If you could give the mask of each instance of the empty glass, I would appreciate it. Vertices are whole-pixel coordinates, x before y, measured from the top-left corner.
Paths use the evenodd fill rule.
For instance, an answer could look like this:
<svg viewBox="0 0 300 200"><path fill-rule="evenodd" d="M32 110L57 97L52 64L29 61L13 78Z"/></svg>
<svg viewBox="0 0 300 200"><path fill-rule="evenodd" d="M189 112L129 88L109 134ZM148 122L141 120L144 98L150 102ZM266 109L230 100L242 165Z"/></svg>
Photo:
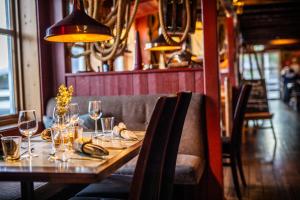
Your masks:
<svg viewBox="0 0 300 200"><path fill-rule="evenodd" d="M21 157L28 158L35 157L38 155L32 154L31 150L31 146L30 137L36 132L38 128L38 124L36 116L36 111L34 110L26 110L24 111L20 111L19 115L18 126L21 134L27 137L28 139L28 150L27 154L26 154Z"/></svg>
<svg viewBox="0 0 300 200"><path fill-rule="evenodd" d="M78 123L79 119L79 108L78 103L72 103L69 105L70 121L71 124L74 128L74 125Z"/></svg>
<svg viewBox="0 0 300 200"><path fill-rule="evenodd" d="M97 121L101 116L102 114L101 101L89 101L89 110L88 108L89 115L91 119L95 120L95 135L93 136L97 136Z"/></svg>
<svg viewBox="0 0 300 200"><path fill-rule="evenodd" d="M1 140L3 151L4 159L7 160L16 160L20 158L20 150L21 142L22 138L19 136L5 136L7 137L2 137Z"/></svg>
<svg viewBox="0 0 300 200"><path fill-rule="evenodd" d="M103 137L107 138L108 137L112 137L112 133L114 125L114 117L104 117L106 118L101 118L101 122Z"/></svg>
<svg viewBox="0 0 300 200"><path fill-rule="evenodd" d="M70 110L68 106L66 109L67 112L62 115L61 116L58 112L58 108L56 107L54 107L53 114L53 121L55 124L64 125L62 126L67 126L70 122Z"/></svg>

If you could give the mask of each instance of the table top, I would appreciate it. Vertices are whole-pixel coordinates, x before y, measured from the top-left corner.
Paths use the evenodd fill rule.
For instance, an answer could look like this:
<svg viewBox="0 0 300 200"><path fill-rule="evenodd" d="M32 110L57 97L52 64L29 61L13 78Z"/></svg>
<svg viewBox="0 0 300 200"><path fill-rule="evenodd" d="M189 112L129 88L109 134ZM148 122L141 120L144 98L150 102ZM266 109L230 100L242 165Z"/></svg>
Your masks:
<svg viewBox="0 0 300 200"><path fill-rule="evenodd" d="M103 159L92 158L83 154L73 153L68 154L69 160L65 162L58 160L49 159L50 157L51 142L47 142L37 138L32 138L32 145L35 149L33 153L39 155L29 160L24 159L16 161L0 161L0 181L24 181L62 183L89 183L96 182L108 176L134 157L137 155L142 144L145 132L139 131L134 131L140 140L134 141L126 141L118 139L115 139L109 142L98 141L100 144L108 149L109 155L104 157Z"/></svg>

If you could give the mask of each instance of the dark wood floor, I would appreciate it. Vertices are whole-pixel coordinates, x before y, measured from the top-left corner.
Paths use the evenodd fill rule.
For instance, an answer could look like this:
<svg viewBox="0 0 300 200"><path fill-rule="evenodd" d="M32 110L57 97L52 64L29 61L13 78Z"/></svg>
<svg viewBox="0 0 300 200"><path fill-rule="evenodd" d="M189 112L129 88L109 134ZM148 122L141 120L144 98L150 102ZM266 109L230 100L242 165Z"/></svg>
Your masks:
<svg viewBox="0 0 300 200"><path fill-rule="evenodd" d="M244 135L243 142L243 152L244 170L248 187L243 189L242 188L243 199L260 200L300 200L300 115L290 109L284 104L279 101L270 101L270 109L275 115L273 120L278 142L275 156L273 162L271 162L273 153L274 141L270 130L263 130L259 131L255 134L248 133ZM224 172L225 197L229 200L237 199L234 191L230 169L226 168Z"/></svg>

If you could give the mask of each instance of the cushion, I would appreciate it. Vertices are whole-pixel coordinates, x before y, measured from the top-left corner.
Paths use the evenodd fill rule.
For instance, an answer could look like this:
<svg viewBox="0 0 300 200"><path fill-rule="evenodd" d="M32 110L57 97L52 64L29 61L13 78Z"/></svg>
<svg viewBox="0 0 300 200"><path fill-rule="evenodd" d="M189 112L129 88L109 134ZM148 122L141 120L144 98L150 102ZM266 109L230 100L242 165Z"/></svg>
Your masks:
<svg viewBox="0 0 300 200"><path fill-rule="evenodd" d="M88 111L88 101L93 100L102 100L103 116L114 116L116 123L120 122L124 122L130 130L146 130L149 121L155 104L158 97L163 96L162 95L146 95L124 96L107 96L103 97L95 96L77 96L73 97L72 102L77 102L79 106L80 111L80 115L85 115ZM194 93L191 99L190 105L187 114L183 129L181 140L179 147L179 153L183 154L187 154L197 156L204 158L203 138L202 131L201 121L202 107L202 95ZM48 101L46 112L46 116L51 117L55 104L55 99L53 98ZM88 127L93 130L94 124L93 127Z"/></svg>
<svg viewBox="0 0 300 200"><path fill-rule="evenodd" d="M137 161L137 157L136 157L130 161L119 170L115 174L104 180L98 183L91 184L77 194L76 196L81 197L103 197L108 198L112 197L119 198L127 198L129 193L130 189L131 182L135 168L135 165ZM177 159L175 177L175 184L186 185L193 185L199 183L201 177L204 169L204 164L200 158L196 156L190 155L185 155L179 154Z"/></svg>
<svg viewBox="0 0 300 200"><path fill-rule="evenodd" d="M129 194L132 177L133 176L127 176L113 175L98 183L91 184L85 188L76 195L78 197L98 197L113 198L111 197L118 198L123 198L127 199Z"/></svg>
<svg viewBox="0 0 300 200"><path fill-rule="evenodd" d="M184 185L195 184L199 183L199 181L203 173L205 165L204 160L197 156L182 154L178 154L176 164L176 168L174 180L175 184L182 184ZM137 156L127 163L117 171L116 170L115 174L120 175L132 176L134 173L135 168L137 160Z"/></svg>

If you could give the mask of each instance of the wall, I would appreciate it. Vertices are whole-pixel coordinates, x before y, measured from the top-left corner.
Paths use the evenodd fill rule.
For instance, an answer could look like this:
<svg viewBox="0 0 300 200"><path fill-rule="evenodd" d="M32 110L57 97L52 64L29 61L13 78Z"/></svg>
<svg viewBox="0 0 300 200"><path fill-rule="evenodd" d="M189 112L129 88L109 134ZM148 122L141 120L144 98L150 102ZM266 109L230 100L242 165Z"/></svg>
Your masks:
<svg viewBox="0 0 300 200"><path fill-rule="evenodd" d="M29 0L23 0L19 1L20 15L20 20L21 36L22 40L21 45L22 58L21 66L23 73L23 85L24 109L35 109L37 112L40 119L41 108L40 95L40 88L39 65L38 54L37 29L36 12L35 1Z"/></svg>

